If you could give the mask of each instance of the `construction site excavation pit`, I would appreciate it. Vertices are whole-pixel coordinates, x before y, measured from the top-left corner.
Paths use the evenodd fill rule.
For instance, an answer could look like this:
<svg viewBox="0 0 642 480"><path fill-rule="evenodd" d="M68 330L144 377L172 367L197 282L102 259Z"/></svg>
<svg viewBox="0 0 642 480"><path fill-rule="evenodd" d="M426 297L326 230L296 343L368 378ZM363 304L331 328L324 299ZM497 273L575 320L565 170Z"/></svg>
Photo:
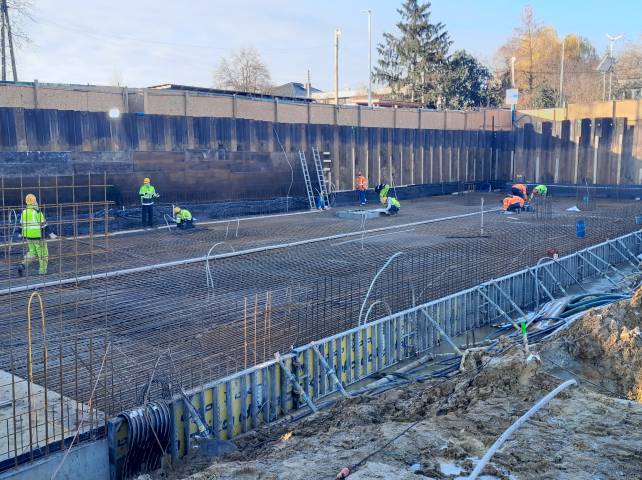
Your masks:
<svg viewBox="0 0 642 480"><path fill-rule="evenodd" d="M500 194L483 194L475 194L475 202L454 195L405 201L400 215L361 220L336 218L333 210L199 224L194 232L183 235L167 229L111 235L98 234L70 236L49 243L50 273L44 278L32 274L19 278L14 270L21 257L21 245L12 243L7 232L0 272L0 318L5 326L1 333L0 367L10 378L27 379L50 394L57 406L30 420L37 425L61 425L47 429L43 445L77 431L97 436L108 417L149 402L170 400L173 396L274 358L275 355L383 317L463 290L535 264L548 254L564 255L637 230L635 217L642 212L641 202L601 200L592 211L569 212L573 199L553 199L550 217L528 213L505 215L499 211ZM44 440L23 438L7 416L6 435L7 459L12 453L30 454ZM29 346L26 335L28 305L31 313L31 373L27 369ZM19 401L8 380L2 393L13 403ZM588 232L582 237L575 235L577 219L585 220ZM30 297L35 289L43 302L45 322L41 321L37 298ZM246 450L240 442L240 452L258 460L261 449ZM353 405L368 406L366 399L344 401L347 410ZM553 384L538 380L543 388L533 390L529 400ZM430 380L410 387L409 396L415 388L434 384Z"/></svg>
<svg viewBox="0 0 642 480"><path fill-rule="evenodd" d="M462 337L452 339L465 355L459 357L450 346L442 345L418 361L402 364L385 374L351 386L354 398L338 398L328 408L294 421L280 421L236 437L219 458L202 453L197 444L181 462L139 478L205 480L222 479L267 480L332 479L344 471L349 479L503 479L630 479L642 477L642 406L640 394L642 371L642 289L632 290L642 282L642 273L637 269L622 269L627 278L615 287L605 289L602 281L584 285L592 294L574 292L541 306L539 327L529 330L529 353L525 352L519 335L506 325L477 331L478 342L474 348ZM471 474L489 448L505 431L545 396L568 380L574 382L551 400L509 436L477 476ZM544 316L554 310L560 313L559 324Z"/></svg>

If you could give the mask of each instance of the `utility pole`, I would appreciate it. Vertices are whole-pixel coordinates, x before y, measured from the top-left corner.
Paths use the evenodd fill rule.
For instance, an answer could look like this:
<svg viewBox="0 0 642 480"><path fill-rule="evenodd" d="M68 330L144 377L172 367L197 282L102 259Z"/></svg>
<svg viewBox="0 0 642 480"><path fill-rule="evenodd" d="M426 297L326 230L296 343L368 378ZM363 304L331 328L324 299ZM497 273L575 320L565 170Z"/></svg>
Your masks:
<svg viewBox="0 0 642 480"><path fill-rule="evenodd" d="M310 69L308 69L307 72L307 76L306 93L306 97L309 99L311 95L311 82Z"/></svg>
<svg viewBox="0 0 642 480"><path fill-rule="evenodd" d="M2 25L1 29L2 31L2 40L1 44L2 52L2 76L3 80L6 80L6 54L5 35L8 41L9 51L11 62L14 83L18 81L12 33L11 28L7 3L7 0L0 0L0 6Z"/></svg>
<svg viewBox="0 0 642 480"><path fill-rule="evenodd" d="M562 39L561 52L561 58L560 75L559 98L559 103L558 107L562 108L564 106L563 85L564 71L565 49L565 35Z"/></svg>
<svg viewBox="0 0 642 480"><path fill-rule="evenodd" d="M6 81L6 57L5 34L5 28L4 5L4 0L0 4L0 39L1 61L1 70L2 68L1 77L2 81Z"/></svg>
<svg viewBox="0 0 642 480"><path fill-rule="evenodd" d="M334 71L335 101L335 105L339 106L339 39L341 32L339 28L336 28L334 38Z"/></svg>
<svg viewBox="0 0 642 480"><path fill-rule="evenodd" d="M362 13L366 13L368 16L368 79L368 106L372 108L372 22L372 10L362 10Z"/></svg>

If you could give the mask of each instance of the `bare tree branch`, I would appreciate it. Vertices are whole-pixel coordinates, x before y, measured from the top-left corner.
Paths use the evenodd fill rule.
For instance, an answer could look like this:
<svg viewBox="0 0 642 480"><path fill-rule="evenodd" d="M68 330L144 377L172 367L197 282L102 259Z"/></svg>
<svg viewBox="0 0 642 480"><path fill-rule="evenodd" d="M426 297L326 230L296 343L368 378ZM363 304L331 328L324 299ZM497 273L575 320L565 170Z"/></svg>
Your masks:
<svg viewBox="0 0 642 480"><path fill-rule="evenodd" d="M214 75L214 83L216 87L226 89L259 93L263 93L268 92L272 84L269 71L267 67L263 62L258 51L252 47L247 48L243 48L229 57L221 59Z"/></svg>

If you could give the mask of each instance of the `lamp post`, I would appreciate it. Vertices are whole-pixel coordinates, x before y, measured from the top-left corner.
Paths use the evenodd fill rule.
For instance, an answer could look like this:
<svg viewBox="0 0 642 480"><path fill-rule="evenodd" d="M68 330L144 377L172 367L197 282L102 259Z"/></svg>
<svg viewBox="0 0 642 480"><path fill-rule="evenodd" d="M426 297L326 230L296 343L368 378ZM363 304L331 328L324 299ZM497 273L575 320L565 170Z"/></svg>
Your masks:
<svg viewBox="0 0 642 480"><path fill-rule="evenodd" d="M368 106L372 108L372 10L362 10L361 12L368 15Z"/></svg>

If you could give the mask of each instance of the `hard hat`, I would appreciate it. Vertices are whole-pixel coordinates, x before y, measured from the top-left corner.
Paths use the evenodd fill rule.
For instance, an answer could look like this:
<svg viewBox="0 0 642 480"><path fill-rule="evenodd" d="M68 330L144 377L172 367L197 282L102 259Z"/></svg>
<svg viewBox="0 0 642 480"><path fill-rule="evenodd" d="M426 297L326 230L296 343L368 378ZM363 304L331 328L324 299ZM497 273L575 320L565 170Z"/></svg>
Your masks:
<svg viewBox="0 0 642 480"><path fill-rule="evenodd" d="M359 171L357 172L357 176L361 176L363 174L361 173L363 172Z"/></svg>
<svg viewBox="0 0 642 480"><path fill-rule="evenodd" d="M147 177L145 179L144 177L143 183L148 184L152 181L149 180L151 179Z"/></svg>
<svg viewBox="0 0 642 480"><path fill-rule="evenodd" d="M179 207L175 207L174 209L174 213L179 213L181 210L181 208Z"/></svg>
<svg viewBox="0 0 642 480"><path fill-rule="evenodd" d="M383 190L384 186L383 184L378 184L375 188L375 192L378 193L382 190Z"/></svg>
<svg viewBox="0 0 642 480"><path fill-rule="evenodd" d="M33 194L27 194L25 198L25 203L28 205L33 205L37 204L37 200L35 195Z"/></svg>

